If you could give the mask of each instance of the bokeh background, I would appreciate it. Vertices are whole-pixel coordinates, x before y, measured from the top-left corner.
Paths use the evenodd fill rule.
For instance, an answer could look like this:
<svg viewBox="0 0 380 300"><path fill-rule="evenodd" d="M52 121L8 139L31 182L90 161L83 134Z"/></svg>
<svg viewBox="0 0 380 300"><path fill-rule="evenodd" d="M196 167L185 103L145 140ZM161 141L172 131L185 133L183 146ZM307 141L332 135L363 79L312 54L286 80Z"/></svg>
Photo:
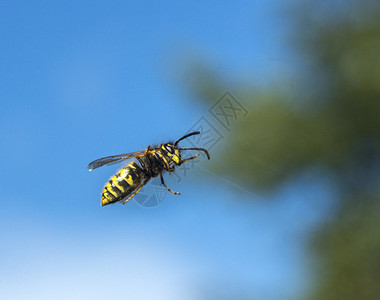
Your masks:
<svg viewBox="0 0 380 300"><path fill-rule="evenodd" d="M0 299L276 299L377 299L380 294L380 210L379 203L380 133L380 9L378 1L246 1L0 1L0 108L1 114L0 181L2 187L0 217ZM211 151L212 161L199 160L199 166L179 182L172 176L166 175L168 185L182 196L167 195L160 205L148 209L132 200L126 205L99 206L102 186L118 167L105 167L89 173L86 164L99 157L144 149L149 145L179 138L202 116L209 116L209 108L228 90L248 111L248 115L234 121L229 131L219 128L223 138Z"/></svg>

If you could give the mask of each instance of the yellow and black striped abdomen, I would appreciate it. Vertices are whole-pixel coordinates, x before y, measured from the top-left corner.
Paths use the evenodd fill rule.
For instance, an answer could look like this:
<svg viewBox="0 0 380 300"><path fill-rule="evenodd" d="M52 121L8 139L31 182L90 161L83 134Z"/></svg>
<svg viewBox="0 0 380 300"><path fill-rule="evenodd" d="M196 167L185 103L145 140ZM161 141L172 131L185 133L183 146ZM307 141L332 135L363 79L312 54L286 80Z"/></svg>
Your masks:
<svg viewBox="0 0 380 300"><path fill-rule="evenodd" d="M139 165L135 162L131 162L116 173L105 186L102 193L101 204L102 206L117 202L123 199L129 195L138 187L143 183L146 182L146 178L145 174Z"/></svg>

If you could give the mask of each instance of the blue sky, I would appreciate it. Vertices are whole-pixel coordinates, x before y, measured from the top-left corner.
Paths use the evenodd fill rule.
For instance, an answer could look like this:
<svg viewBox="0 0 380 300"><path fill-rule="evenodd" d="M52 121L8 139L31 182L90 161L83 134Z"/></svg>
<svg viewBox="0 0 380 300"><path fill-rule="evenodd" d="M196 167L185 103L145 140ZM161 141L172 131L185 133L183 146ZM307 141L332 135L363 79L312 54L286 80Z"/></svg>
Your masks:
<svg viewBox="0 0 380 300"><path fill-rule="evenodd" d="M145 149L147 145L177 139L208 110L186 92L186 83L177 79L176 72L182 70L181 62L194 55L204 58L232 78L251 78L263 83L282 72L293 59L285 40L287 22L279 11L282 1L206 1L103 1L38 1L2 1L0 5L0 81L1 140L0 157L2 191L0 215L0 295L2 299L174 299L206 299L210 294L227 296L246 295L263 299L290 299L302 291L308 280L301 236L320 219L322 212L313 210L313 201L325 201L330 197L325 183L314 183L312 176L295 185L306 185L314 192L307 203L290 188L284 187L267 202L261 196L243 191L199 168L179 183L169 177L168 184L183 196L168 195L162 204L153 208L145 208L132 201L126 205L100 206L100 195L103 185L118 167L105 167L89 173L86 167L91 160L104 156Z"/></svg>

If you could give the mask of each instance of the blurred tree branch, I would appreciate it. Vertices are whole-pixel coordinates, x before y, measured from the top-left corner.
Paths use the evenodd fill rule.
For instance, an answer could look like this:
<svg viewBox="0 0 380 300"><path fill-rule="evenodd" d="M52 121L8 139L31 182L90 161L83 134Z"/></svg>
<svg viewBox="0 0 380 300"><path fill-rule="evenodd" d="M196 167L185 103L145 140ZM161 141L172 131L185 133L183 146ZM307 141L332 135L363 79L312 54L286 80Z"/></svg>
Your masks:
<svg viewBox="0 0 380 300"><path fill-rule="evenodd" d="M310 294L310 299L378 299L380 292L380 208L379 203L380 161L380 8L377 1L360 1L338 2L337 6L325 2L307 1L302 8L302 14L296 14L297 35L296 40L308 72L299 74L299 83L314 89L309 93L298 93L291 102L288 95L269 91L262 93L253 92L244 100L249 109L248 117L241 119L231 138L230 148L224 150L220 158L223 163L214 165L217 172L229 174L249 188L272 189L290 177L314 165L322 166L334 175L336 185L341 192L339 210L334 219L319 230L315 237L315 248L318 258L320 279ZM203 67L193 69L191 86L194 92L207 101L214 101L223 92L221 79Z"/></svg>

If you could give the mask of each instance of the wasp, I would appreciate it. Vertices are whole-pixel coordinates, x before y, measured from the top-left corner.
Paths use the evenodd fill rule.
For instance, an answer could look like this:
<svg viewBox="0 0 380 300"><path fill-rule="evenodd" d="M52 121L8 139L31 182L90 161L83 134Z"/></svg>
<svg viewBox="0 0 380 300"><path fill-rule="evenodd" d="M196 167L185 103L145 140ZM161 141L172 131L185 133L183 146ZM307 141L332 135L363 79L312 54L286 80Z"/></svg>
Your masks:
<svg viewBox="0 0 380 300"><path fill-rule="evenodd" d="M89 172L104 165L111 165L128 159L135 158L139 163L133 161L122 168L107 182L103 190L101 198L101 205L103 206L127 199L122 202L124 204L133 198L150 179L155 177L160 176L161 182L169 192L176 195L181 193L172 191L165 183L162 173L165 171L173 172L176 167L199 156L199 154L182 160L181 155L181 151L188 150L197 150L205 152L209 160L210 156L207 150L203 148L179 148L177 143L191 136L201 134L197 131L185 135L173 143L170 142L156 147L148 146L146 150L139 151L106 157L95 160L88 165Z"/></svg>

